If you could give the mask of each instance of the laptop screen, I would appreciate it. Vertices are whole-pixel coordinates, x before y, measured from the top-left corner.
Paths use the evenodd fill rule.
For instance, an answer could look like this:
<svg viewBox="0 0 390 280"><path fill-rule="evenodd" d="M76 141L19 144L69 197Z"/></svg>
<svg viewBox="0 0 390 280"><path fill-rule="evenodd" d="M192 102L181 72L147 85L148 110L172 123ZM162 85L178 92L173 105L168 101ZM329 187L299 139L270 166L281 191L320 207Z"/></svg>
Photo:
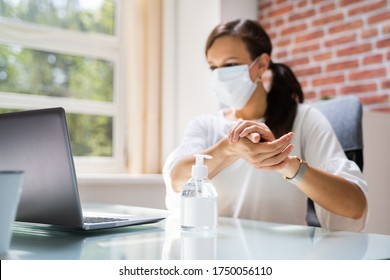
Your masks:
<svg viewBox="0 0 390 280"><path fill-rule="evenodd" d="M22 189L16 220L26 222L41 223L73 227L79 227L83 224L82 219L82 213L70 143L68 134L64 108L51 108L13 113L0 114L0 170L21 170L25 172Z"/></svg>

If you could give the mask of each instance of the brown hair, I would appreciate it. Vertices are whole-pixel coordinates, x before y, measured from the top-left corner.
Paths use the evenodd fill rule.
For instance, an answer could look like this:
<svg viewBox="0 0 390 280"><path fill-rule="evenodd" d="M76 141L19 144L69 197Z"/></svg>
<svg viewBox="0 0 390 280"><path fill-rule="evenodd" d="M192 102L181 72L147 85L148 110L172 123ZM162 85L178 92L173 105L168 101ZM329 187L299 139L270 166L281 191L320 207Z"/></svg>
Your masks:
<svg viewBox="0 0 390 280"><path fill-rule="evenodd" d="M292 130L293 125L297 109L297 104L304 101L303 91L297 79L291 69L286 65L279 63L274 63L270 60L269 68L273 73L273 78L271 87L267 97L267 108L265 114L265 122L277 138ZM258 22L250 20L233 20L221 24L215 27L210 34L207 40L205 50L206 56L209 49L218 38L224 36L234 36L239 38L244 42L252 60L265 53L271 56L272 48L272 44L268 35Z"/></svg>

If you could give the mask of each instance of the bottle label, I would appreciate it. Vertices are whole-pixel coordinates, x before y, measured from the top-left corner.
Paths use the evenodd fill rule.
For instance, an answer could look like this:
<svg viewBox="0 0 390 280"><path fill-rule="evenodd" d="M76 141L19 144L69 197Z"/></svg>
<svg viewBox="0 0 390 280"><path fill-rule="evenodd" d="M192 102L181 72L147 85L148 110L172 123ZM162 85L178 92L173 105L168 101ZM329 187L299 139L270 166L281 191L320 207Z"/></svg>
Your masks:
<svg viewBox="0 0 390 280"><path fill-rule="evenodd" d="M217 225L217 198L196 198L182 197L181 222L182 226L193 227L213 227Z"/></svg>

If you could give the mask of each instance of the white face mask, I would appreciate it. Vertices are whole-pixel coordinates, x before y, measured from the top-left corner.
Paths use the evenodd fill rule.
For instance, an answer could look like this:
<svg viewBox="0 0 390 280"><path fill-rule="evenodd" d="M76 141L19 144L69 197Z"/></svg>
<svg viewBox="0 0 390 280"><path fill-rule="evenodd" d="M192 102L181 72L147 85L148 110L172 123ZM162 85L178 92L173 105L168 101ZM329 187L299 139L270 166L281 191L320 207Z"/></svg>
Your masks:
<svg viewBox="0 0 390 280"><path fill-rule="evenodd" d="M255 60L250 66L246 65L242 65L227 67L217 68L211 72L211 84L213 92L217 99L220 103L226 106L233 107L240 110L244 107L254 92L257 86L256 83L253 83L250 77L249 70L252 65L257 61Z"/></svg>

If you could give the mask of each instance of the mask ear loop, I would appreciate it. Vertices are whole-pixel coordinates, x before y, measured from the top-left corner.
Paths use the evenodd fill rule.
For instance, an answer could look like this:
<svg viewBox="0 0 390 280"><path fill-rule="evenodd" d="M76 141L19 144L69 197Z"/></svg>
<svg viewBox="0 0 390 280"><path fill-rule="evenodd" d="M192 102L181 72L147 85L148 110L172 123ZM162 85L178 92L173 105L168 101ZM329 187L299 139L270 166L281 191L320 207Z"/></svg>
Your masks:
<svg viewBox="0 0 390 280"><path fill-rule="evenodd" d="M257 62L260 57L259 55L258 57L256 57L248 67L250 69L253 65L257 63Z"/></svg>
<svg viewBox="0 0 390 280"><path fill-rule="evenodd" d="M249 70L253 65L257 63L259 58L261 57L259 56L257 57L253 60L253 62L248 66ZM255 82L257 85L262 84L262 80L260 75L259 77L256 78Z"/></svg>

